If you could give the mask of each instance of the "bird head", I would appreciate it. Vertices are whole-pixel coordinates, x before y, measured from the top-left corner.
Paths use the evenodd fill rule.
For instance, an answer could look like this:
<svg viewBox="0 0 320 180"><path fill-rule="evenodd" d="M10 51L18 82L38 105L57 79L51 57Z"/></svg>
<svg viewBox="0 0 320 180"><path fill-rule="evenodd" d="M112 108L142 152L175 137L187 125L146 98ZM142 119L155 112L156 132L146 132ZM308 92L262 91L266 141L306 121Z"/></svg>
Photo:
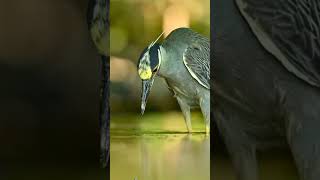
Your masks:
<svg viewBox="0 0 320 180"><path fill-rule="evenodd" d="M139 76L142 81L141 108L141 114L143 114L146 106L147 100L149 94L154 81L155 76L159 70L160 69L161 61L161 45L157 43L156 43L162 35L164 33L162 33L159 37L146 48L143 51L140 56L137 67Z"/></svg>

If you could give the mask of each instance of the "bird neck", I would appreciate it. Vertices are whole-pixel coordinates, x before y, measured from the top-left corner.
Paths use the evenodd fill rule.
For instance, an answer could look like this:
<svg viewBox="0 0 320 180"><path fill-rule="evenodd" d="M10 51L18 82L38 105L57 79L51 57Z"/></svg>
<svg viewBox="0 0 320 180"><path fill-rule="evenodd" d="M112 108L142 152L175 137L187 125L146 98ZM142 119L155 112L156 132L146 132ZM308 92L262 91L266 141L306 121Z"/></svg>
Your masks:
<svg viewBox="0 0 320 180"><path fill-rule="evenodd" d="M169 71L175 68L171 68L174 67L173 61L170 61L170 59L169 55L163 46L160 46L160 52L161 56L159 58L160 66L157 75L161 77L166 79L170 78L173 73L174 75L174 72Z"/></svg>
<svg viewBox="0 0 320 180"><path fill-rule="evenodd" d="M159 69L157 73L158 76L163 77L164 73L163 67L165 69L166 69L165 65L166 61L165 63L164 59L166 55L166 52L164 48L160 45L160 50L159 48L160 52L160 56L158 56L159 60Z"/></svg>

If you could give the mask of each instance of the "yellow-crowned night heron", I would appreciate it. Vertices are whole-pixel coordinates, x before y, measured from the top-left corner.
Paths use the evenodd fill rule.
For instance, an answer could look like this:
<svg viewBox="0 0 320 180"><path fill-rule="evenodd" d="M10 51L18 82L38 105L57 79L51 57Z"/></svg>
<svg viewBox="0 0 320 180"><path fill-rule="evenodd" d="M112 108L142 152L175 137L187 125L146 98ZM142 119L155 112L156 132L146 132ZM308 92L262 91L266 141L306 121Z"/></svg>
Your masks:
<svg viewBox="0 0 320 180"><path fill-rule="evenodd" d="M148 96L156 75L164 78L167 83L169 90L173 93L177 100L183 113L188 132L192 132L190 109L196 107L200 107L206 123L206 133L209 133L210 129L210 87L209 83L210 79L210 54L210 50L209 39L188 28L178 28L170 33L166 39L160 44L156 43L161 35L144 50L139 58L138 67L138 73L142 81L142 94L141 111L142 115L144 112Z"/></svg>
<svg viewBox="0 0 320 180"><path fill-rule="evenodd" d="M101 55L102 69L101 71L102 75L100 107L100 113L99 117L100 125L100 136L101 157L100 161L101 161L103 167L107 167L109 160L109 112L108 95L109 89L108 91L109 86L108 82L109 78L109 0L90 0L88 8L88 20L87 20L92 39L97 48L100 55Z"/></svg>
<svg viewBox="0 0 320 180"><path fill-rule="evenodd" d="M214 99L213 106L215 124L220 133L230 154L238 180L256 180L260 179L257 155L259 151L281 146L287 146L298 171L301 180L318 180L320 176L320 48L320 0L281 0L277 1L263 0L223 0L221 1L212 1L213 20L215 27L212 36L212 57L215 61L214 68L215 76L213 80L214 88L212 95ZM274 175L266 179L280 179Z"/></svg>

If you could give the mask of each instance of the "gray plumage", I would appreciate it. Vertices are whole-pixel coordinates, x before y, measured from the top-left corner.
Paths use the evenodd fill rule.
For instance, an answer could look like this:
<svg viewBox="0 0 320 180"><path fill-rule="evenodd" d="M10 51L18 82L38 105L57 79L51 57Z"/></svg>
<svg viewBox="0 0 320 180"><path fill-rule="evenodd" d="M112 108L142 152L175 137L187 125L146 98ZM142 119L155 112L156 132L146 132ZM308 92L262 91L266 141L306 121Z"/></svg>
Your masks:
<svg viewBox="0 0 320 180"><path fill-rule="evenodd" d="M186 49L183 55L183 61L191 76L197 80L201 85L208 89L210 89L210 61L209 63L210 55L210 49L208 41L204 40L200 40L195 43L186 48Z"/></svg>
<svg viewBox="0 0 320 180"><path fill-rule="evenodd" d="M236 0L239 9L261 44L281 62L287 70L291 72L295 75L313 86L320 87L320 0L283 0L279 1L261 0Z"/></svg>
<svg viewBox="0 0 320 180"><path fill-rule="evenodd" d="M174 96L177 100L183 113L187 128L190 133L192 130L190 113L190 109L200 107L206 123L206 132L209 132L210 122L210 84L209 86L210 78L210 50L209 39L195 32L188 28L179 28L170 33L160 46L159 53L161 59L159 62L160 66L155 74L165 79L171 92L173 92ZM140 64L144 63L143 59L140 63Z"/></svg>
<svg viewBox="0 0 320 180"><path fill-rule="evenodd" d="M214 101L212 105L214 114L214 122L227 149L230 154L238 180L258 180L260 175L257 154L270 148L287 147L295 165L301 180L318 180L320 176L320 135L319 131L320 123L320 96L319 89L320 81L319 50L320 40L319 36L320 0L224 0L222 1L213 1L212 5L213 19L215 26L211 41L214 53L214 90L212 94Z"/></svg>

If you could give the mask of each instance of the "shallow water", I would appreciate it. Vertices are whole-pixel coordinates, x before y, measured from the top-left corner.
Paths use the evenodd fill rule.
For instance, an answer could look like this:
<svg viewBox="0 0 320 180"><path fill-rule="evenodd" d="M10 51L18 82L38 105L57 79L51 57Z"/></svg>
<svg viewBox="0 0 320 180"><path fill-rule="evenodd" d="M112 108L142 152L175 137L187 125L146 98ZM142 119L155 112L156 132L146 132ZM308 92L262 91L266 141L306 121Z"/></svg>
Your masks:
<svg viewBox="0 0 320 180"><path fill-rule="evenodd" d="M193 126L195 133L191 134L187 133L181 113L175 112L163 115L157 114L133 117L129 116L118 116L111 120L111 170L111 180L134 180L135 177L139 180L175 180L179 179L188 180L210 180L210 137L204 133L204 124L201 116L197 114L193 116Z"/></svg>

